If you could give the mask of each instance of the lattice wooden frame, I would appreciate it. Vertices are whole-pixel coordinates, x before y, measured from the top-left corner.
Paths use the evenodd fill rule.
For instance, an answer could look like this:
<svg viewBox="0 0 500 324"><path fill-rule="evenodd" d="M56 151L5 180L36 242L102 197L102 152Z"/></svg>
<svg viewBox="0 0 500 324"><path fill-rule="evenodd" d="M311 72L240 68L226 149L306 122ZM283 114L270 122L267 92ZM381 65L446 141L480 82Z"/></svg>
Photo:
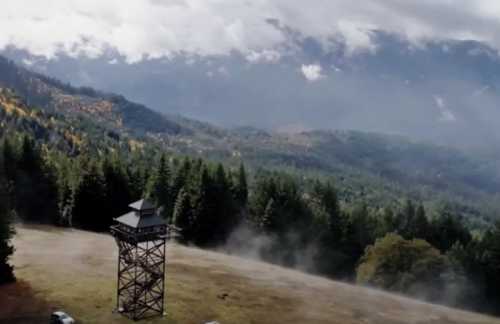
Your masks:
<svg viewBox="0 0 500 324"><path fill-rule="evenodd" d="M162 231L155 233L158 235L148 235L146 241L138 240L138 237L132 233L123 232L119 227L115 227L111 229L119 248L118 261L117 288L117 311L133 320L139 320L156 316L160 316L164 314L164 300L165 290L164 286L165 268L166 237L163 235L159 235ZM142 233L139 238L146 239Z"/></svg>

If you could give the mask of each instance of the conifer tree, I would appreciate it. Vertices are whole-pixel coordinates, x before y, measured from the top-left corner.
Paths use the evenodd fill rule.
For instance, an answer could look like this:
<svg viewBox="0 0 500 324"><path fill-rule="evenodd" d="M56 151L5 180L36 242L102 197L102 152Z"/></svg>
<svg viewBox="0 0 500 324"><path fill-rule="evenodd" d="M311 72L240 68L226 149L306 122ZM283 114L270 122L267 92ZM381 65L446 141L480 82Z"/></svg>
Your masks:
<svg viewBox="0 0 500 324"><path fill-rule="evenodd" d="M214 221L213 204L214 202L210 200L211 181L208 169L204 164L201 168L201 172L198 184L193 194L193 219L194 221L193 228L195 239L195 243L199 245L209 245L213 242L213 238L216 234L217 228Z"/></svg>
<svg viewBox="0 0 500 324"><path fill-rule="evenodd" d="M14 234L13 228L11 224L11 208L9 202L9 195L2 161L0 158L0 284L11 282L15 279L13 272L13 268L9 263L9 258L14 253L14 249L10 242L11 239Z"/></svg>
<svg viewBox="0 0 500 324"><path fill-rule="evenodd" d="M119 159L115 157L112 161L108 158L105 158L102 169L103 169L103 179L105 183L105 212L108 217L115 218L120 216L129 210L128 206L132 199L128 179Z"/></svg>
<svg viewBox="0 0 500 324"><path fill-rule="evenodd" d="M394 214L394 213L391 207L386 207L382 209L381 213L380 218L377 224L377 237L382 237L386 235L387 233L394 232L397 230L396 220Z"/></svg>
<svg viewBox="0 0 500 324"><path fill-rule="evenodd" d="M75 191L75 197L73 215L73 223L74 225L84 229L98 231L107 231L112 223L112 217L107 212L106 208L102 208L107 205L105 199L106 193L105 182L102 174L97 164L93 162L83 176Z"/></svg>
<svg viewBox="0 0 500 324"><path fill-rule="evenodd" d="M414 205L412 201L408 199L405 203L403 210L403 214L402 227L400 232L402 236L406 239L410 239L414 237L415 225L415 209Z"/></svg>
<svg viewBox="0 0 500 324"><path fill-rule="evenodd" d="M237 177L235 185L235 189L234 191L236 200L240 206L244 208L247 204L248 200L248 192L247 177L244 165L242 162L238 170Z"/></svg>
<svg viewBox="0 0 500 324"><path fill-rule="evenodd" d="M273 221L276 217L277 212L275 203L273 198L270 198L264 210L262 217L259 218L259 221L258 226L264 230L265 231L271 231L272 229L272 223Z"/></svg>
<svg viewBox="0 0 500 324"><path fill-rule="evenodd" d="M316 208L320 208L325 213L326 217L326 222L331 240L340 241L342 232L342 228L339 202L338 201L336 190L330 182L323 184L318 181L313 185L312 197L316 202Z"/></svg>
<svg viewBox="0 0 500 324"><path fill-rule="evenodd" d="M193 240L194 228L193 229L194 223L192 206L189 194L182 187L177 197L176 202L174 207L173 220L174 225L181 229L182 239L184 241L189 242Z"/></svg>
<svg viewBox="0 0 500 324"><path fill-rule="evenodd" d="M23 219L29 221L59 223L58 192L56 177L53 169L45 163L35 142L27 136L22 139L21 152L19 158L15 180L16 185L14 189L15 207L17 212Z"/></svg>
<svg viewBox="0 0 500 324"><path fill-rule="evenodd" d="M3 142L2 148L3 168L5 172L5 178L8 183L14 181L16 176L17 169L18 163L18 159L15 148L9 139L5 138Z"/></svg>
<svg viewBox="0 0 500 324"><path fill-rule="evenodd" d="M172 184L172 195L173 197L177 197L179 193L182 188L185 188L185 192L188 185L191 168L191 162L189 158L185 158L178 169L174 177Z"/></svg>
<svg viewBox="0 0 500 324"><path fill-rule="evenodd" d="M417 209L416 211L414 225L414 238L427 239L430 233L429 232L430 228L429 227L429 223L426 215L425 210L422 204L420 204Z"/></svg>
<svg viewBox="0 0 500 324"><path fill-rule="evenodd" d="M458 242L465 246L471 241L472 237L469 231L459 219L459 215L455 213L450 205L447 204L441 208L439 217L433 220L432 224L432 230L430 233L429 242L443 252L447 251L457 242Z"/></svg>
<svg viewBox="0 0 500 324"><path fill-rule="evenodd" d="M173 198L171 195L171 187L170 182L171 178L171 174L170 170L166 156L162 154L157 170L156 174L153 181L152 194L153 198L156 202L157 205L163 207L162 216L169 220L172 215L173 205Z"/></svg>

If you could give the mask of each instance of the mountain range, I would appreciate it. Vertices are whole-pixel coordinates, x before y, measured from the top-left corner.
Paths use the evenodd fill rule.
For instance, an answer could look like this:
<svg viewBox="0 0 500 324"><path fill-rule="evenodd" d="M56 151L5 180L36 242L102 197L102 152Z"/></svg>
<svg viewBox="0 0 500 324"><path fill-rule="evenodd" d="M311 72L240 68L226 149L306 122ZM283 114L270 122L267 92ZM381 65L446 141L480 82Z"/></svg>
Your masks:
<svg viewBox="0 0 500 324"><path fill-rule="evenodd" d="M414 139L476 151L497 152L497 144L500 139L499 117L500 60L496 50L478 41L428 41L418 46L395 35L375 31L371 38L377 50L351 54L341 42L333 49L325 50L320 41L295 34L291 29L287 33L293 48L278 55L272 52L250 55L235 52L229 55L212 56L179 55L168 58L151 58L132 63L112 49L95 58L59 53L57 58L48 59L10 46L1 52L22 66L78 86L88 86L110 92L119 93L136 102L140 102L161 113L185 116L228 128L251 126L270 131L292 133L320 129L330 130L347 129L407 136Z"/></svg>

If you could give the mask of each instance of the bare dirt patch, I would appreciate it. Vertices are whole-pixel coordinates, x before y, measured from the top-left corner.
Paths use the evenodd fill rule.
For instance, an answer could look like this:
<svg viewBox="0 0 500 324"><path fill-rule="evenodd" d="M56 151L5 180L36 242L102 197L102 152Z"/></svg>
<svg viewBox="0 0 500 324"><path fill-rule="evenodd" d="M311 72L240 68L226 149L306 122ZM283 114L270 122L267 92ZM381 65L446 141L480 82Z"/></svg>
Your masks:
<svg viewBox="0 0 500 324"><path fill-rule="evenodd" d="M345 284L263 263L217 253L181 246L173 244L167 247L166 304L167 316L141 323L202 323L212 320L227 323L334 323L342 324L359 323L389 324L406 323L416 324L431 323L460 323L473 324L500 323L499 319L429 304L377 291ZM35 294L46 302L47 308L40 307L40 318L47 318L46 312L57 306L65 309L81 323L130 323L130 321L112 312L115 305L116 271L117 248L111 236L74 230L67 230L44 227L17 227L18 233L14 241L17 251L13 260L18 278L30 284ZM5 288L0 287L0 297L6 294ZM23 311L22 303L17 309ZM35 309L30 314L38 314Z"/></svg>
<svg viewBox="0 0 500 324"><path fill-rule="evenodd" d="M14 324L18 323L29 324L35 324L47 322L49 317L47 314L49 314L57 308L57 306L51 306L41 297L37 296L29 284L23 281L17 281L17 282L0 286L0 323L10 323Z"/></svg>

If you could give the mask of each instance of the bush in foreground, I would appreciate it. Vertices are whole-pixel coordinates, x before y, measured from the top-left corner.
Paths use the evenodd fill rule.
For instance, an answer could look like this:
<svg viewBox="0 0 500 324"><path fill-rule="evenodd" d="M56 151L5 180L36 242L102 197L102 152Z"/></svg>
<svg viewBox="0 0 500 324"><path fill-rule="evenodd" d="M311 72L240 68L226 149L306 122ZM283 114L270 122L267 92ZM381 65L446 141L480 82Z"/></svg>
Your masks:
<svg viewBox="0 0 500 324"><path fill-rule="evenodd" d="M407 294L433 301L437 300L444 301L454 298L459 292L463 279L455 273L447 256L441 254L440 251L425 241L420 239L406 240L397 234L389 233L383 238L377 240L374 245L368 246L357 268L356 277L357 283Z"/></svg>

